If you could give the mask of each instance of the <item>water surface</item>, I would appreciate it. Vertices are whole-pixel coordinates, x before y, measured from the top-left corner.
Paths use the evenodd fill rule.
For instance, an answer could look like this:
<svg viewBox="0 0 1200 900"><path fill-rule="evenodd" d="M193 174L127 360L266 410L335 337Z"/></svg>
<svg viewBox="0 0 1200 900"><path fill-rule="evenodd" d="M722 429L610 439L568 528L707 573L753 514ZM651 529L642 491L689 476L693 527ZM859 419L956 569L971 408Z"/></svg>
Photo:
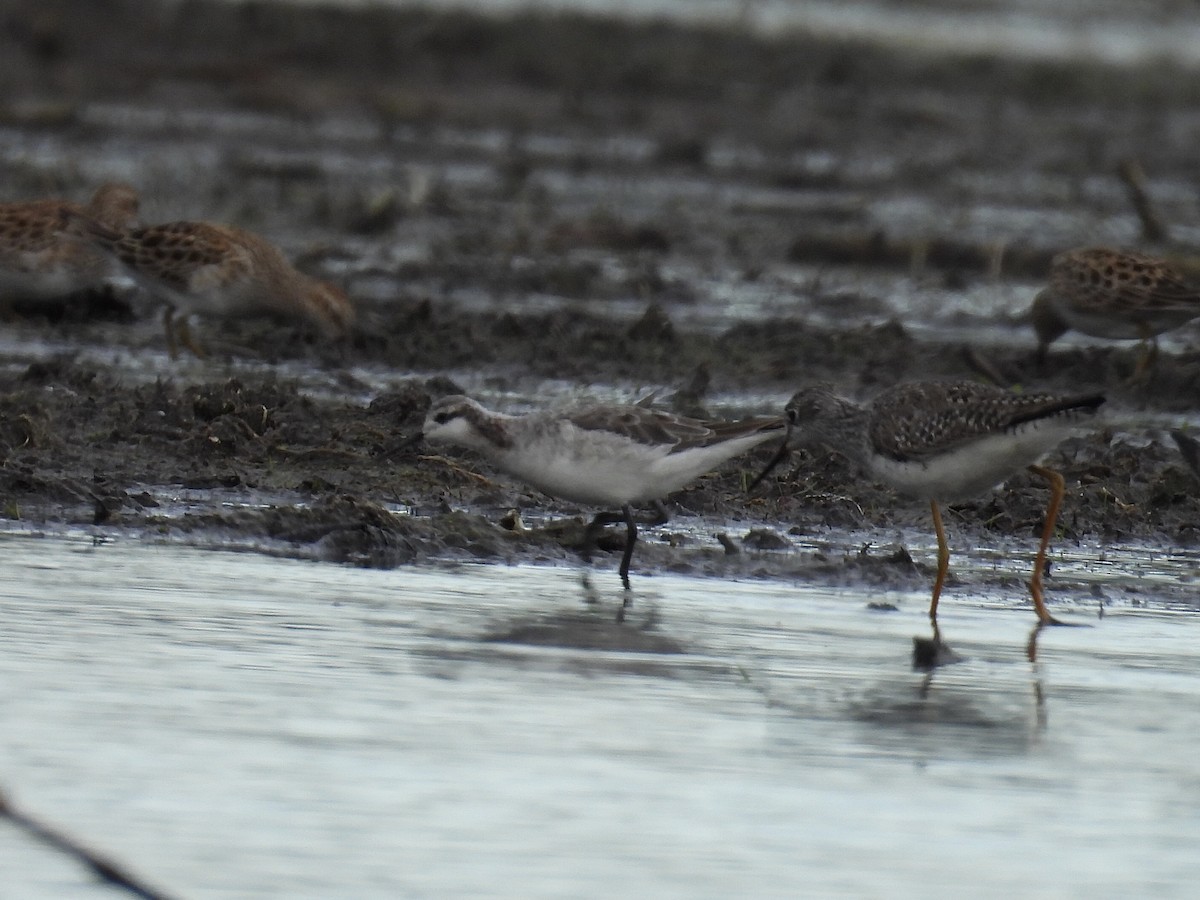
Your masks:
<svg viewBox="0 0 1200 900"><path fill-rule="evenodd" d="M900 612L870 612L864 592L669 576L639 576L634 608L623 630L611 620L621 593L599 572L600 605L586 606L575 569L466 566L378 571L123 541L95 546L81 539L3 537L8 576L0 593L0 781L22 807L66 828L184 897L647 896L1187 896L1200 876L1200 781L1193 752L1200 716L1196 615L1150 606L1043 632L1036 668L1024 656L1032 617L1011 599L947 601L943 636L966 660L927 676L910 668L912 638L927 635L923 592L898 597ZM112 897L77 868L8 826L0 826L0 866L13 897Z"/></svg>

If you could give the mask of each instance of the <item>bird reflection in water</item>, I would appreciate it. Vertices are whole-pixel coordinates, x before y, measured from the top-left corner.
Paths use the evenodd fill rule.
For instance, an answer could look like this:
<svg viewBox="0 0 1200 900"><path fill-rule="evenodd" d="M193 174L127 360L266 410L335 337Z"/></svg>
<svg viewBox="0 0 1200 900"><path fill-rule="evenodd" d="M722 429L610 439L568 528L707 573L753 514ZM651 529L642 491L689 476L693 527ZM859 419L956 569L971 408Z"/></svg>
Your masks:
<svg viewBox="0 0 1200 900"><path fill-rule="evenodd" d="M932 633L930 637L918 635L913 637L912 670L925 673L918 694L923 699L929 695L935 673L942 667L962 662L968 658L952 649L942 638L940 627L935 622L932 626ZM1026 643L1025 652L1032 668L1032 684L1035 701L1037 727L1044 727L1047 721L1047 715L1044 686L1037 651L1040 634L1048 623L1040 621L1032 628Z"/></svg>

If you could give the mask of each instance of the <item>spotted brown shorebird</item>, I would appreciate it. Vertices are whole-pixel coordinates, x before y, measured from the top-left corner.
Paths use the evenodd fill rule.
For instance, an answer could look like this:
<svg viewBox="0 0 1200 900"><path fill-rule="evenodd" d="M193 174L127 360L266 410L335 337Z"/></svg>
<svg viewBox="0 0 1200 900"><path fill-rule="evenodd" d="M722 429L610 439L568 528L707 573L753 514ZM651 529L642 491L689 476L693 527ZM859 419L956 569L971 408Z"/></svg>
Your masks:
<svg viewBox="0 0 1200 900"><path fill-rule="evenodd" d="M1143 254L1103 248L1088 248L1063 252L1053 259L1047 287L1035 297L1029 314L1038 339L1038 361L1043 362L1049 345L1067 331L1073 329L1092 336L1113 339L1138 339L1146 346L1139 358L1134 375L1141 376L1157 359L1157 336L1179 327L1200 315L1200 279L1168 260Z"/></svg>
<svg viewBox="0 0 1200 900"><path fill-rule="evenodd" d="M1058 624L1045 607L1042 584L1047 551L1065 491L1065 481L1059 473L1036 463L1095 412L1105 399L1099 394L1072 396L1014 393L991 386L961 381L902 383L884 391L864 406L836 395L828 384L819 384L799 390L786 405L787 438L773 459L751 485L751 490L785 457L792 442L819 446L844 455L867 475L905 494L929 501L938 542L938 569L928 614L936 627L938 603L948 569L949 555L939 504L966 499L988 490L1023 468L1049 482L1051 495L1029 588L1039 623Z"/></svg>
<svg viewBox="0 0 1200 900"><path fill-rule="evenodd" d="M86 206L55 199L0 204L0 298L7 300L49 300L96 288L120 272L112 260L80 237L72 224L82 215L117 233L137 225L139 199L136 190L128 185L114 182L101 185Z"/></svg>
<svg viewBox="0 0 1200 900"><path fill-rule="evenodd" d="M179 221L130 230L122 233L92 223L87 226L93 240L120 261L136 281L164 303L163 321L171 356L176 357L175 320L179 318L179 340L198 357L205 354L191 336L188 320L191 316L236 317L263 315L308 321L329 340L347 336L355 320L355 311L344 291L330 283L317 280L297 271L277 247L261 237L238 227L197 221Z"/></svg>

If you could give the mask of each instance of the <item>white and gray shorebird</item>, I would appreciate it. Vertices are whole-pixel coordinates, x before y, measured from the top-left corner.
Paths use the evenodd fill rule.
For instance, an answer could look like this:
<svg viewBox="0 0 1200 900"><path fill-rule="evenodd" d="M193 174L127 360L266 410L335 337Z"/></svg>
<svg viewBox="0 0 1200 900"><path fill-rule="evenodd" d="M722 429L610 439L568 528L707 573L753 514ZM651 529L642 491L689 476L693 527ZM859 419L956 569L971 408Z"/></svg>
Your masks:
<svg viewBox="0 0 1200 900"><path fill-rule="evenodd" d="M584 545L585 559L602 526L619 522L626 524L627 540L619 572L625 589L630 589L629 566L637 536L632 506L654 502L664 522L660 500L722 463L784 432L786 425L784 417L759 417L736 421L704 421L638 405L586 405L573 408L512 415L491 411L466 396L455 395L436 400L427 414L422 431L425 441L463 446L476 451L497 468L554 497L602 508L588 527Z"/></svg>
<svg viewBox="0 0 1200 900"><path fill-rule="evenodd" d="M949 552L938 502L961 501L989 490L1023 467L1047 481L1052 491L1029 589L1040 624L1058 624L1048 612L1043 599L1042 578L1048 545L1066 488L1061 474L1036 463L1104 402L1103 395L1062 396L1047 394L1017 394L995 387L964 381L902 383L883 392L865 407L836 395L828 384L813 385L797 392L786 405L788 433L779 451L751 486L751 490L782 460L793 442L819 445L844 455L870 477L908 495L929 501L938 542L938 570L928 614L936 627L938 602L948 569Z"/></svg>

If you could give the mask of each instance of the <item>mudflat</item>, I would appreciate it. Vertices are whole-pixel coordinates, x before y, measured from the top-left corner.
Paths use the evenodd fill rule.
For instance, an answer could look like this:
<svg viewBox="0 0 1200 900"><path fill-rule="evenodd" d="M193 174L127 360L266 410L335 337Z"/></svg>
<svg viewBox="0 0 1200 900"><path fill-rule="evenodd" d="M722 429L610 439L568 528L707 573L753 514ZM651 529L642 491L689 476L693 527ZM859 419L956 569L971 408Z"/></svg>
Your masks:
<svg viewBox="0 0 1200 900"><path fill-rule="evenodd" d="M571 559L590 511L527 492L463 455L435 452L412 441L432 397L455 390L550 404L562 395L657 396L660 403L691 414L730 417L779 409L801 383L827 379L861 396L908 377L969 377L1025 389L1107 393L1106 417L1050 457L1069 483L1056 548L1080 541L1191 548L1197 541L1197 479L1167 432L1188 427L1200 406L1200 353L1185 330L1164 348L1147 377L1133 380L1138 347L1085 341L1056 345L1041 368L1023 312L1056 251L1100 241L1189 256L1186 242L1146 244L1117 168L1132 159L1147 173L1159 214L1186 238L1195 203L1168 187L1194 181L1193 115L1200 86L1167 63L1130 68L925 54L894 48L718 28L530 13L502 19L457 12L316 9L257 3L30 2L8 5L0 72L5 198L86 197L102 180L126 180L141 191L146 222L193 218L230 222L270 236L308 273L343 284L360 312L354 336L332 344L301 326L259 319L198 322L207 358L170 360L151 305L117 292L9 309L0 360L0 514L34 529L77 529L383 566L433 558ZM678 519L639 549L634 568L923 584L893 539L911 526L928 542L925 510L855 476L840 457L801 453L752 496L744 487L774 450L768 444L674 497ZM957 547L1030 539L1040 531L1045 488L1021 474L995 493L953 508ZM883 546L834 554L771 553L807 536L875 532ZM967 316L895 296L955 296L982 290L998 302ZM516 508L529 528L500 524ZM735 312L745 296L757 299L752 314Z"/></svg>

